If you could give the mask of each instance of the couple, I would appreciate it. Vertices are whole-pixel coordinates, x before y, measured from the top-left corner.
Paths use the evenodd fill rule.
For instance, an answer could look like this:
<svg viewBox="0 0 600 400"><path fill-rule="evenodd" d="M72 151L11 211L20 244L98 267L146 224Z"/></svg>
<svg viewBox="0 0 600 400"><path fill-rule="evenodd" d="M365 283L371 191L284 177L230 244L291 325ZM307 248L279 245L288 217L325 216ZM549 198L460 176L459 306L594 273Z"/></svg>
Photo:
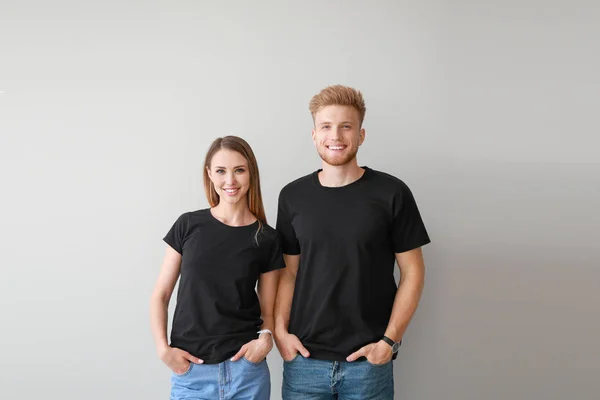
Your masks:
<svg viewBox="0 0 600 400"><path fill-rule="evenodd" d="M410 189L402 181L390 175L357 165L356 153L366 137L362 124L366 110L362 94L353 88L338 85L325 88L309 102L314 122L312 137L322 161L322 168L285 186L280 193L276 229L267 225L262 201L257 163L251 148L243 139L231 136L215 140L206 155L204 173L205 192L211 208L187 213L179 217L164 239L168 245L151 303L151 323L159 357L172 371L171 399L270 399L270 377L266 359L275 341L284 361L282 399L393 399L393 377L391 360L395 359L404 333L417 307L424 283L424 264L420 247L430 241ZM166 332L168 303L175 285L180 278L170 344ZM399 265L401 275L400 286L395 286L394 262Z"/></svg>

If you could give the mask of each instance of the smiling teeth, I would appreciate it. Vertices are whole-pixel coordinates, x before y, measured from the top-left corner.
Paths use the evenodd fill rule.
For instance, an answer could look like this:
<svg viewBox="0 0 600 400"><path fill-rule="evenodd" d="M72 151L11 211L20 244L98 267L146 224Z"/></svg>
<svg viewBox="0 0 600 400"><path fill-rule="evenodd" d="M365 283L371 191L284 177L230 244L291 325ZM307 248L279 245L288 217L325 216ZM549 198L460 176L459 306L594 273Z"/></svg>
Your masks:
<svg viewBox="0 0 600 400"><path fill-rule="evenodd" d="M339 150L343 149L343 146L329 146L329 149L335 150Z"/></svg>

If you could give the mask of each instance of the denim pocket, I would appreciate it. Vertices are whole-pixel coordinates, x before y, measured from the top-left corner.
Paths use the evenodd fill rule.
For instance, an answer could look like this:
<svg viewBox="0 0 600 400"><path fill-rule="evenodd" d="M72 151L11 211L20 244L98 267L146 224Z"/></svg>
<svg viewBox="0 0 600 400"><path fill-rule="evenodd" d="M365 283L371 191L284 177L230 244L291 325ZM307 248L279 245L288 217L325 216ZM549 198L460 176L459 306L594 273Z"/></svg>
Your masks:
<svg viewBox="0 0 600 400"><path fill-rule="evenodd" d="M266 358L256 363L249 360L244 356L242 356L241 360L242 360L248 364L255 366L262 364L266 359Z"/></svg>
<svg viewBox="0 0 600 400"><path fill-rule="evenodd" d="M297 360L300 355L300 354L298 351L296 354L291 360L287 361L288 360L283 360L285 364L286 363L291 363Z"/></svg>
<svg viewBox="0 0 600 400"><path fill-rule="evenodd" d="M371 363L368 359L366 359L366 363L371 366L377 368L383 367L389 365L387 364L391 363L391 360L383 364L375 364Z"/></svg>
<svg viewBox="0 0 600 400"><path fill-rule="evenodd" d="M194 363L192 362L190 362L188 368L185 372L181 374L176 374L178 373L173 372L174 375L178 377L182 377L190 373L191 370Z"/></svg>

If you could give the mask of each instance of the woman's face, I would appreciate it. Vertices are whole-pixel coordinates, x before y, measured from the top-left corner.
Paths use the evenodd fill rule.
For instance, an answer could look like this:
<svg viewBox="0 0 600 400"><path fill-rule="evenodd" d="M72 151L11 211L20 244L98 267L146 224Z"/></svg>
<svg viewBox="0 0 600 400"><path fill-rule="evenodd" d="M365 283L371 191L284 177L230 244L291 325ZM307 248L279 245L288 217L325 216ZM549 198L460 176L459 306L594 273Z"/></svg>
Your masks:
<svg viewBox="0 0 600 400"><path fill-rule="evenodd" d="M250 174L247 160L238 152L226 149L222 149L217 152L213 156L209 167L207 167L209 177L221 201L225 201L231 203L237 203L241 201L246 201L246 195L250 186Z"/></svg>

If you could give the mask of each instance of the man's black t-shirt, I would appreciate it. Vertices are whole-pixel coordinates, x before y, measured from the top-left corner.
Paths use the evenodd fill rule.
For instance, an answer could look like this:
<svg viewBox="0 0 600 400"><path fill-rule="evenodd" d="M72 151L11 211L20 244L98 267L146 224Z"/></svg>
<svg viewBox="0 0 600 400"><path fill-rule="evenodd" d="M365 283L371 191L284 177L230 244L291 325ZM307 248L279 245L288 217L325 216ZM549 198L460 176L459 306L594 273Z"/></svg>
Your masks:
<svg viewBox="0 0 600 400"><path fill-rule="evenodd" d="M365 172L359 180L342 187L325 187L320 184L317 171L289 184L280 192L277 225L281 237L283 253L291 255L301 254L292 303L289 331L298 337L314 358L343 362L347 356L367 344L379 341L384 334L390 318L397 287L394 277L395 254L418 248L430 242L429 238L411 191L402 181L390 175L364 167Z"/></svg>
<svg viewBox="0 0 600 400"><path fill-rule="evenodd" d="M208 209L182 214L164 238L165 242L182 255L180 279L171 335L171 346L185 350L208 364L219 363L231 357L246 343L258 337L257 332L262 324L260 304L255 289L260 274L284 267L279 238L275 230L267 224L263 224L259 231L259 221L247 226L235 227L229 226L216 219Z"/></svg>

